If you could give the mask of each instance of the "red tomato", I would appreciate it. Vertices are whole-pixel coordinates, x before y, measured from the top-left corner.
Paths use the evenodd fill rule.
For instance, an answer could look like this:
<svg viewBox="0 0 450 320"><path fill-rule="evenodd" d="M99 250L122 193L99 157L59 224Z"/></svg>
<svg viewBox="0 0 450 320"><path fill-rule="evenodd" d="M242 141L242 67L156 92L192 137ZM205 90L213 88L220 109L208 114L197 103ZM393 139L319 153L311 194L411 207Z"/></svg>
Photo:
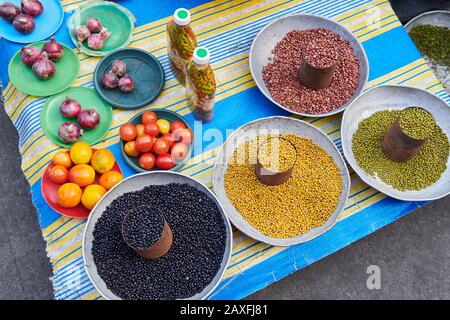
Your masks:
<svg viewBox="0 0 450 320"><path fill-rule="evenodd" d="M188 152L188 146L185 144L181 142L176 142L173 146L171 150L171 155L176 164L182 161L186 156Z"/></svg>
<svg viewBox="0 0 450 320"><path fill-rule="evenodd" d="M121 139L125 141L130 141L135 139L137 135L137 131L135 127L132 124L128 123L121 126L119 131Z"/></svg>
<svg viewBox="0 0 450 320"><path fill-rule="evenodd" d="M143 135L145 134L144 125L142 124L137 124L136 127L137 135L138 137Z"/></svg>
<svg viewBox="0 0 450 320"><path fill-rule="evenodd" d="M165 170L172 169L170 168L174 167L175 163L171 155L169 154L165 154L157 156L156 161L156 166L161 169Z"/></svg>
<svg viewBox="0 0 450 320"><path fill-rule="evenodd" d="M152 153L143 153L139 158L139 166L146 170L150 170L154 167L155 163L155 155Z"/></svg>
<svg viewBox="0 0 450 320"><path fill-rule="evenodd" d="M169 132L169 133L164 134L161 138L166 140L169 144L169 147L172 147L173 143L174 145L175 139L173 134Z"/></svg>
<svg viewBox="0 0 450 320"><path fill-rule="evenodd" d="M67 182L69 177L69 172L66 167L59 165L55 165L51 170L49 174L49 177L51 181L57 184L63 184Z"/></svg>
<svg viewBox="0 0 450 320"><path fill-rule="evenodd" d="M175 139L175 141L179 141L187 144L191 143L193 140L193 131L187 128L182 128L184 129L178 129L173 132Z"/></svg>
<svg viewBox="0 0 450 320"><path fill-rule="evenodd" d="M147 134L145 134L142 136L137 137L135 146L138 151L143 153L151 151L153 146L153 140L151 136Z"/></svg>
<svg viewBox="0 0 450 320"><path fill-rule="evenodd" d="M153 145L153 152L159 155L165 154L169 152L169 147L170 149L169 143L165 140L167 139L160 138L156 140Z"/></svg>
<svg viewBox="0 0 450 320"><path fill-rule="evenodd" d="M170 124L170 131L173 132L178 129L182 129L186 128L185 124L182 121L176 120L174 121Z"/></svg>
<svg viewBox="0 0 450 320"><path fill-rule="evenodd" d="M142 122L144 125L150 123L155 123L157 120L158 119L155 113L150 111L142 114Z"/></svg>
<svg viewBox="0 0 450 320"><path fill-rule="evenodd" d="M150 135L154 137L158 136L160 132L160 130L159 126L155 123L147 123L146 125L145 123L144 129L145 133Z"/></svg>
<svg viewBox="0 0 450 320"><path fill-rule="evenodd" d="M128 141L124 146L124 150L126 154L130 157L136 157L140 154L139 150L136 149L136 142L134 141Z"/></svg>

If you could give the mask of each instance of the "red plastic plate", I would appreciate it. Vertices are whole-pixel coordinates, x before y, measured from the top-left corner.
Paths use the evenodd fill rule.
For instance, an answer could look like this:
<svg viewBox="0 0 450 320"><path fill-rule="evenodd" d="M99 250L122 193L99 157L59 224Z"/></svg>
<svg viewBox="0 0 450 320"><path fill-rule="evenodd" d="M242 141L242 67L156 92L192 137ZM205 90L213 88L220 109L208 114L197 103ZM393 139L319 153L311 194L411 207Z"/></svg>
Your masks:
<svg viewBox="0 0 450 320"><path fill-rule="evenodd" d="M59 205L57 201L57 194L58 190L61 185L55 183L50 180L49 174L54 165L51 160L49 164L46 168L43 175L41 184L41 188L42 194L45 200L50 207L60 214L67 217L73 218L86 219L89 215L91 210L87 209L80 203L77 207L71 208L65 208ZM119 166L116 161L112 170L116 171L122 174L122 172ZM98 183L99 176L101 175L97 172L94 183ZM94 152L97 150L93 148L92 151Z"/></svg>

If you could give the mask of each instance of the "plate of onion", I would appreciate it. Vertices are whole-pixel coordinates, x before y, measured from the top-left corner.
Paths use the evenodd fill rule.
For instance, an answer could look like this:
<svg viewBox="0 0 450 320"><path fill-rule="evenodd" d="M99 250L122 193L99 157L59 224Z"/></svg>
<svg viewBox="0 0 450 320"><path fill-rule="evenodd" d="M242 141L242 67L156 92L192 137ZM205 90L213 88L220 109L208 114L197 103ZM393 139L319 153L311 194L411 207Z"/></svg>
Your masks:
<svg viewBox="0 0 450 320"><path fill-rule="evenodd" d="M68 25L70 36L74 44L78 47L81 52L91 56L103 56L119 48L126 47L130 41L135 22L135 18L129 10L119 5L109 1L96 1L85 4L79 7L70 18Z"/></svg>
<svg viewBox="0 0 450 320"><path fill-rule="evenodd" d="M10 41L20 43L30 43L39 41L47 38L54 34L60 27L64 18L64 13L61 1L57 0L10 0L0 4L0 36Z"/></svg>
<svg viewBox="0 0 450 320"><path fill-rule="evenodd" d="M11 81L17 89L27 94L35 96L48 96L56 94L68 88L75 80L79 74L80 64L77 55L66 45L58 42L54 37L49 41L43 41L31 44L22 48L12 58L8 66L8 74Z"/></svg>
<svg viewBox="0 0 450 320"><path fill-rule="evenodd" d="M104 102L93 89L82 87L72 87L65 91L48 99L46 103L43 105L40 117L41 127L50 140L59 145L69 147L76 141L83 141L91 145L100 141L108 131L112 120L112 111L111 106Z"/></svg>
<svg viewBox="0 0 450 320"><path fill-rule="evenodd" d="M163 68L157 58L144 50L132 48L123 48L110 53L106 56L98 63L94 72L94 84L97 91L102 98L110 104L115 107L123 109L135 109L143 107L149 104L158 97L164 87L165 76Z"/></svg>

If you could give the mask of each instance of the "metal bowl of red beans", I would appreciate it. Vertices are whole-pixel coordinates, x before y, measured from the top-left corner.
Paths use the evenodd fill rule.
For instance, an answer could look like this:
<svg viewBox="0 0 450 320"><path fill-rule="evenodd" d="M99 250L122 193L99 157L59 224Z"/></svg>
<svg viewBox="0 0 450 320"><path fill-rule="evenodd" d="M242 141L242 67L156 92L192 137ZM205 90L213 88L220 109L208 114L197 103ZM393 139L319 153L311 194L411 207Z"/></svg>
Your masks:
<svg viewBox="0 0 450 320"><path fill-rule="evenodd" d="M347 29L342 25L325 17L311 14L295 14L283 17L271 22L260 31L254 40L250 50L249 63L252 75L260 91L273 103L291 113L309 117L320 117L327 116L341 112L362 92L368 79L369 67L366 54L359 40ZM302 62L308 60L313 64L319 72L330 67L325 63L333 63L332 80L326 87L316 88L305 85L306 81L302 81Z"/></svg>
<svg viewBox="0 0 450 320"><path fill-rule="evenodd" d="M177 171L191 158L193 147L193 132L186 120L181 116L174 112L164 109L155 109L139 113L133 117L126 123L121 126L119 130L120 140L120 151L123 158L128 165L138 172L143 172L163 170Z"/></svg>

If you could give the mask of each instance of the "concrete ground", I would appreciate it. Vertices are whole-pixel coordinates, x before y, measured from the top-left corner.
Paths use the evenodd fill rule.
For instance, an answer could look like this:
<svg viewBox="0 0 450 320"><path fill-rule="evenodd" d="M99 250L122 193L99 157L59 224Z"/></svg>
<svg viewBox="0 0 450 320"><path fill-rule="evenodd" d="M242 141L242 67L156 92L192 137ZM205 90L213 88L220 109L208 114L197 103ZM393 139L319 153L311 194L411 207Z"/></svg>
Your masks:
<svg viewBox="0 0 450 320"><path fill-rule="evenodd" d="M332 255L250 296L249 299L445 299L450 298L450 222L450 196L426 206ZM0 157L0 299L53 299L53 294L49 278L51 274L51 267L45 251L45 243L41 235L35 209L32 204L28 185L20 168L20 157L17 145L18 138L17 133L2 107L0 109L0 139L2 146ZM377 290L368 290L366 284L368 275L366 271L370 265L377 265L381 271L381 288Z"/></svg>

